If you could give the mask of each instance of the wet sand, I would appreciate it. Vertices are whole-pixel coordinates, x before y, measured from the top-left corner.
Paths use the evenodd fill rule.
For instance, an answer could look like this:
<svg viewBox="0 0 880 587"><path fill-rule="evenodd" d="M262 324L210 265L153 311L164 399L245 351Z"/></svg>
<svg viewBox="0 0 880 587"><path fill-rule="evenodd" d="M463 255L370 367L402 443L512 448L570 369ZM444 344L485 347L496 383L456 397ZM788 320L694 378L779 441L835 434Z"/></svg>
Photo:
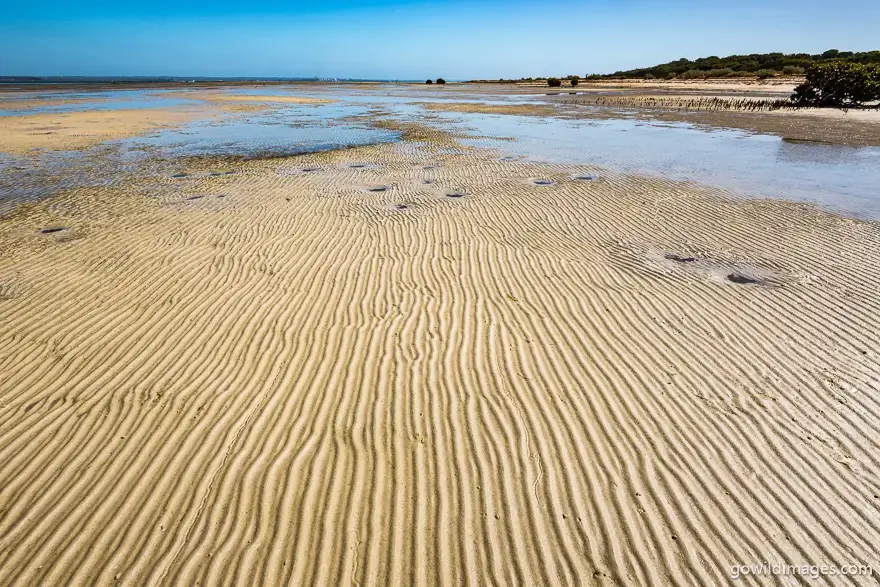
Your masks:
<svg viewBox="0 0 880 587"><path fill-rule="evenodd" d="M618 92L613 95L607 95L587 89L584 93L573 94L566 92L548 98L557 104L573 106L575 111L569 115L581 117L595 117L603 115L630 116L651 120L692 123L719 128L741 129L751 132L781 136L788 139L848 146L880 146L880 108L862 109L806 108L750 111L749 103L770 99L774 100L787 98L788 94L769 97L754 93L748 96L733 92L707 92L699 90L689 94L680 94L664 91L649 93Z"/></svg>
<svg viewBox="0 0 880 587"><path fill-rule="evenodd" d="M474 103L442 102L423 102L418 104L427 110L470 113L512 115L545 116L559 115L559 111L552 106L538 103L524 104L496 104Z"/></svg>
<svg viewBox="0 0 880 587"><path fill-rule="evenodd" d="M64 91L97 92L108 90L179 90L174 96L213 102L219 108L234 112L258 111L269 108L271 104L318 104L332 102L334 89L360 89L366 91L381 89L416 91L428 96L446 98L480 96L533 98L549 102L550 106L569 106L562 115L586 118L633 116L656 120L688 122L721 128L732 128L767 134L774 134L797 140L854 146L880 146L880 109L842 111L837 109L789 109L754 113L737 108L709 110L705 106L687 107L685 102L717 98L735 100L775 100L787 98L801 80L797 77L767 80L628 80L582 81L578 87L551 88L540 84L476 83L452 83L437 86L420 83L383 84L367 82L233 82L90 84L9 85L0 88L0 95L12 96L21 95L24 99L7 101L17 109L33 107L27 99L37 91L50 94L57 92L60 97L51 101L59 104L75 102L64 98ZM423 108L497 114L551 115L546 104L472 105L462 102L457 105L422 103ZM325 92L328 98L303 97L283 94L229 94L230 87L238 91ZM579 105L598 106L602 108L574 108Z"/></svg>
<svg viewBox="0 0 880 587"><path fill-rule="evenodd" d="M326 104L334 101L330 99L313 98L300 96L274 94L231 94L223 92L201 91L199 92L180 92L175 94L175 97L180 98L198 100L202 100L212 102L231 102L235 103L242 102L264 102L288 104Z"/></svg>
<svg viewBox="0 0 880 587"><path fill-rule="evenodd" d="M20 207L0 223L0 564L0 584L473 584L726 584L732 565L764 562L880 565L880 482L875 469L880 451L880 309L876 294L880 227L784 201L730 199L711 189L595 169L504 160L492 151L460 146L450 134L397 124L411 142L260 161L192 159L183 176L135 176L121 185L72 190ZM874 584L870 577L854 577L851 584Z"/></svg>
<svg viewBox="0 0 880 587"><path fill-rule="evenodd" d="M880 146L880 110L842 112L838 110L811 109L792 111L775 111L758 113L717 111L697 111L647 110L638 112L638 116L647 119L674 122L684 122L718 128L727 128L738 129L761 134L780 136L789 140L856 147L869 146Z"/></svg>
<svg viewBox="0 0 880 587"><path fill-rule="evenodd" d="M730 80L654 81L635 80L583 81L576 87L549 88L545 85L483 83L457 84L434 90L436 94L487 95L524 97L533 96L565 108L559 113L563 116L582 118L606 118L633 117L671 122L686 122L720 128L739 129L757 133L778 135L795 140L852 146L880 146L880 108L854 109L805 108L752 112L739 107L715 108L707 103L714 98L735 103L746 101L788 99L799 80L780 79L767 81L749 80L740 81ZM539 103L497 107L494 112L463 104L458 111L502 114L547 115ZM443 110L450 109L443 105L425 107Z"/></svg>

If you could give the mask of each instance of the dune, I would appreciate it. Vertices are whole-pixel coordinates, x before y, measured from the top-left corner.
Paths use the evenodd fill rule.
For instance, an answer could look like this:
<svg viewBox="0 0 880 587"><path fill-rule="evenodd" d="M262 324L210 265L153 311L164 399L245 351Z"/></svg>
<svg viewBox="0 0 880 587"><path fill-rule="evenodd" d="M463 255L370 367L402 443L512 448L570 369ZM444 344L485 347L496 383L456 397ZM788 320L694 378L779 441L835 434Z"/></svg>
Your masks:
<svg viewBox="0 0 880 587"><path fill-rule="evenodd" d="M223 177L134 177L126 184L69 191L0 219L0 584L6 585L121 584L459 585L726 584L733 565L771 562L878 565L880 483L875 470L880 453L879 227L788 202L735 199L694 186L591 169L500 160L497 153L475 149L449 152L385 145L278 160L239 162Z"/></svg>

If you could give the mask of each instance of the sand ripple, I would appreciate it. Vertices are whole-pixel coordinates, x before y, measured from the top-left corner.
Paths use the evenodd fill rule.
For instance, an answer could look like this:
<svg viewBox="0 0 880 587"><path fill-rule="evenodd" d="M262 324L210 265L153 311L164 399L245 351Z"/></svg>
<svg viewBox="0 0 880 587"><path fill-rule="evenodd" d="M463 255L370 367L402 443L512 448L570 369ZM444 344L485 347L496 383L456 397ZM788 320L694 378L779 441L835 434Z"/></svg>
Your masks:
<svg viewBox="0 0 880 587"><path fill-rule="evenodd" d="M583 170L504 161L490 153L404 157L386 145L298 159L293 168L321 167L322 173L277 173L288 164L254 160L223 181L222 200L209 176L180 184L180 193L154 198L148 185L87 189L66 196L75 206L43 206L3 222L0 279L0 585L81 584L452 585L725 584L731 564L771 561L878 564L880 423L879 228L782 202L731 200L657 180L603 174L596 182L571 179ZM715 269L776 277L772 287L712 280ZM71 226L80 237L69 242L38 231L47 225ZM443 159L425 188L421 166ZM382 163L368 169L344 167L355 160ZM553 187L532 186L533 177L553 179ZM395 186L393 190L364 192L363 185ZM468 197L442 197L455 189Z"/></svg>

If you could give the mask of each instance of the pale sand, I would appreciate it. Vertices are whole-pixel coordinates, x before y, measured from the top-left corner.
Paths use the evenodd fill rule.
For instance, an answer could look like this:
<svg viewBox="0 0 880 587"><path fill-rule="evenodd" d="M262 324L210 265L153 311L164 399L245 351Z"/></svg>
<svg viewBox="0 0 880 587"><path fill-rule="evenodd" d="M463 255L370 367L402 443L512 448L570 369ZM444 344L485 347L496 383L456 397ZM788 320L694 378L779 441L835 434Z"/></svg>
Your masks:
<svg viewBox="0 0 880 587"><path fill-rule="evenodd" d="M44 107L68 105L91 104L106 102L106 98L73 98L69 99L63 98L47 98L43 99L31 98L21 98L23 99L0 100L0 110L7 110L11 111L28 110L36 108Z"/></svg>
<svg viewBox="0 0 880 587"><path fill-rule="evenodd" d="M184 123L193 119L212 116L211 112L182 109L120 109L116 110L83 111L63 113L46 113L5 116L0 117L0 152L15 154L24 154L35 149L56 150L72 150L86 148L109 140L134 136L155 130Z"/></svg>
<svg viewBox="0 0 880 587"><path fill-rule="evenodd" d="M209 91L182 92L174 94L175 98L193 99L217 102L265 102L308 105L306 104L324 104L336 102L332 99L316 98L287 95L231 94Z"/></svg>
<svg viewBox="0 0 880 587"><path fill-rule="evenodd" d="M782 93L789 94L793 92L795 87L804 81L801 77L761 79L752 78L746 79L723 79L665 80L642 80L638 79L616 80L588 81L582 80L577 89L639 89L664 90L719 91L733 93L745 92L752 93L768 93L773 94Z"/></svg>
<svg viewBox="0 0 880 587"><path fill-rule="evenodd" d="M389 144L326 155L239 164L237 174L201 180L134 179L128 186L81 190L28 206L0 226L0 585L122 584L457 585L726 584L731 564L764 562L879 565L880 371L880 227L783 202L734 200L665 181L609 175L588 182L569 179L578 169L500 162L488 152L443 155ZM733 272L766 280L765 285L737 285L724 279ZM538 176L558 184L539 188L527 182ZM380 165L373 170L347 169L355 161ZM56 224L69 229L48 235L37 230ZM386 193L364 191L369 185L392 186ZM445 190L460 190L468 196L448 199Z"/></svg>

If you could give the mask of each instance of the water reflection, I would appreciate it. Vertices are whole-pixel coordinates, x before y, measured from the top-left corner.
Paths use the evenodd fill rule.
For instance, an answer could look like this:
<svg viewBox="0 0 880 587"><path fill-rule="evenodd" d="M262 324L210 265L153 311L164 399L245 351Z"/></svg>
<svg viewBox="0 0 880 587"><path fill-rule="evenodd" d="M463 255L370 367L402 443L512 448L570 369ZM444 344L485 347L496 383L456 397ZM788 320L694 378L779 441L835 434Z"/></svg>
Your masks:
<svg viewBox="0 0 880 587"><path fill-rule="evenodd" d="M830 145L819 142L787 138L783 137L779 142L779 146L777 154L777 160L782 163L792 163L796 164L805 163L820 165L846 164L848 160L858 156L861 149L853 147Z"/></svg>
<svg viewBox="0 0 880 587"><path fill-rule="evenodd" d="M873 147L854 147L787 141L775 136L757 135L735 130L710 130L685 123L657 125L635 120L585 120L537 119L519 116L494 116L442 113L444 127L450 130L468 130L486 138L466 142L475 146L492 147L507 155L542 162L596 165L621 171L695 182L725 189L746 197L767 197L814 203L831 210L864 219L880 219L880 149ZM506 137L517 140L499 140Z"/></svg>

